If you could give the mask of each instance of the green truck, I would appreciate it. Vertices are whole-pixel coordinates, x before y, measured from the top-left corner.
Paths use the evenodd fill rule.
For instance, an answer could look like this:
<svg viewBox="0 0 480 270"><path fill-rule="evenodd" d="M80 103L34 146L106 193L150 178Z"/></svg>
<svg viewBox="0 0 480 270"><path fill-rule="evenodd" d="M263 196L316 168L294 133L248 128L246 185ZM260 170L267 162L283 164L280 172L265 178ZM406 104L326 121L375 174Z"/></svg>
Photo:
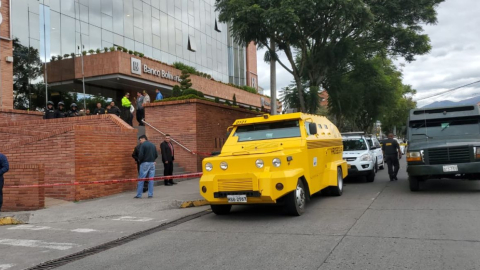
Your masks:
<svg viewBox="0 0 480 270"><path fill-rule="evenodd" d="M421 183L429 179L455 179L480 180L480 109L479 105L466 105L462 106L421 109L415 109L410 111L408 126L407 173L408 171L410 191L417 191L421 188Z"/></svg>

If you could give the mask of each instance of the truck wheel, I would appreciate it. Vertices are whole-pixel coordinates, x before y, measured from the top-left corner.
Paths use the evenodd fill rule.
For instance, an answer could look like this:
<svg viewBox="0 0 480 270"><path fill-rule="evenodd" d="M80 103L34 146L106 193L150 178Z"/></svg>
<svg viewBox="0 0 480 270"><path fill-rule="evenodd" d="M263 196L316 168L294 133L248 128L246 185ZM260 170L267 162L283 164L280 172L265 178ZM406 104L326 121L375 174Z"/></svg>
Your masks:
<svg viewBox="0 0 480 270"><path fill-rule="evenodd" d="M303 182L300 178L297 183L297 185L296 190L286 195L286 207L287 213L293 216L299 216L303 214L305 210L306 198L306 193Z"/></svg>
<svg viewBox="0 0 480 270"><path fill-rule="evenodd" d="M333 186L329 188L330 190L330 194L334 196L341 196L343 192L343 177L342 170L339 166L339 168L337 168L337 186Z"/></svg>
<svg viewBox="0 0 480 270"><path fill-rule="evenodd" d="M211 205L211 210L217 215L228 215L230 212L232 205Z"/></svg>
<svg viewBox="0 0 480 270"><path fill-rule="evenodd" d="M375 169L373 169L366 177L366 181L369 182L374 182L375 178Z"/></svg>
<svg viewBox="0 0 480 270"><path fill-rule="evenodd" d="M409 176L408 181L409 179L409 186L411 191L414 192L419 191L420 189L420 183L419 179L415 177Z"/></svg>

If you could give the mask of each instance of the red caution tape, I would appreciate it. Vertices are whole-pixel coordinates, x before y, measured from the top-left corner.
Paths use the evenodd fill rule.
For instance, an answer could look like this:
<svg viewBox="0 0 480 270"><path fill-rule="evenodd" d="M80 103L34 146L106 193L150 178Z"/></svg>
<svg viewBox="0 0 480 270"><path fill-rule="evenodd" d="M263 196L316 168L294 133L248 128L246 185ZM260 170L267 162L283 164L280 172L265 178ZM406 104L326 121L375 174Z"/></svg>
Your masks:
<svg viewBox="0 0 480 270"><path fill-rule="evenodd" d="M210 153L200 152L192 151L192 155L193 154L201 156L208 156L206 157L211 156L213 155Z"/></svg>
<svg viewBox="0 0 480 270"><path fill-rule="evenodd" d="M28 185L8 186L4 186L4 188L21 188L44 187L66 186L83 185L100 184L121 183L130 182L147 181L151 180L155 181L164 180L176 179L189 178L194 178L201 177L204 173L199 172L197 173L192 173L188 174L176 175L157 177L152 178L134 179L107 180L97 181L82 182L64 183L45 184L41 185Z"/></svg>

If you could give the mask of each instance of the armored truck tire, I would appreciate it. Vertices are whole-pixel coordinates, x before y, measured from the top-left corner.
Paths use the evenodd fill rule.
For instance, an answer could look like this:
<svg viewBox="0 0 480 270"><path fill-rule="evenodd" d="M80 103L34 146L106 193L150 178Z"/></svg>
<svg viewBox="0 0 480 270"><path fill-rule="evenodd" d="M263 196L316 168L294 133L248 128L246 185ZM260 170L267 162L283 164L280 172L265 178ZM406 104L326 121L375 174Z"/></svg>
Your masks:
<svg viewBox="0 0 480 270"><path fill-rule="evenodd" d="M290 193L286 195L285 200L286 205L286 210L289 215L296 216L300 216L304 213L305 209L306 201L307 197L306 192L303 181L300 179L298 179L296 190L295 190Z"/></svg>
<svg viewBox="0 0 480 270"><path fill-rule="evenodd" d="M342 170L339 166L337 169L337 186L335 186L329 187L330 191L330 194L334 196L341 196L343 193L343 177Z"/></svg>
<svg viewBox="0 0 480 270"><path fill-rule="evenodd" d="M211 205L211 211L217 215L228 215L230 212L232 205Z"/></svg>

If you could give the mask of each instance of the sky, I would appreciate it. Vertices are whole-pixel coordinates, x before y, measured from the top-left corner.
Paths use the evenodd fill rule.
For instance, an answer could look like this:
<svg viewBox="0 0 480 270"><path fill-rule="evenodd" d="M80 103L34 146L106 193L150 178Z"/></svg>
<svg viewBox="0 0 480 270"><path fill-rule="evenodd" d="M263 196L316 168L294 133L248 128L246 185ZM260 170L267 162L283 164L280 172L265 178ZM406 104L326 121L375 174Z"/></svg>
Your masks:
<svg viewBox="0 0 480 270"><path fill-rule="evenodd" d="M444 100L459 101L480 95L480 83L434 98L422 99L438 93L480 80L480 0L447 0L437 7L438 21L437 25L424 25L424 31L431 39L432 51L428 54L416 57L416 61L406 63L402 58L395 61L399 69L403 70L403 83L411 85L418 92L413 100L418 100L418 108L434 102ZM260 48L257 53L258 59L258 65L259 85L265 89L265 94L270 95L270 66L262 60L266 50ZM291 75L277 63L277 93L282 88L289 85L294 79ZM289 63L284 54L279 54L280 59L285 63Z"/></svg>

